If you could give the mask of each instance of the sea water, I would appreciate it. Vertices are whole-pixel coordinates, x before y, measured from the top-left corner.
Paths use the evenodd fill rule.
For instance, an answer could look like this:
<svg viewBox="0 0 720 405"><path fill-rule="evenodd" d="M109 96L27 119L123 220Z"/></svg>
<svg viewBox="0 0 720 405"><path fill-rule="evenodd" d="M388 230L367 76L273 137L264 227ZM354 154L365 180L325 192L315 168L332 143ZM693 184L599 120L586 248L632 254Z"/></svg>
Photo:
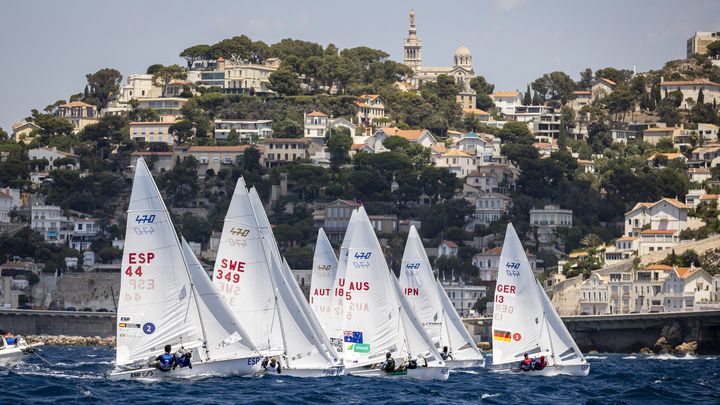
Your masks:
<svg viewBox="0 0 720 405"><path fill-rule="evenodd" d="M417 381L362 378L349 376L317 379L305 379L282 376L210 378L169 382L108 381L102 376L113 369L114 349L105 347L44 347L40 353L42 357L30 356L23 363L0 368L0 404L86 403L168 404L303 403L328 404L384 403L401 404L447 404L470 403L507 404L551 404L584 403L591 404L622 403L641 404L720 403L720 357L706 356L687 357L602 354L588 357L591 367L589 377L533 377L529 373L497 374L481 368L462 371L451 371L449 381Z"/></svg>

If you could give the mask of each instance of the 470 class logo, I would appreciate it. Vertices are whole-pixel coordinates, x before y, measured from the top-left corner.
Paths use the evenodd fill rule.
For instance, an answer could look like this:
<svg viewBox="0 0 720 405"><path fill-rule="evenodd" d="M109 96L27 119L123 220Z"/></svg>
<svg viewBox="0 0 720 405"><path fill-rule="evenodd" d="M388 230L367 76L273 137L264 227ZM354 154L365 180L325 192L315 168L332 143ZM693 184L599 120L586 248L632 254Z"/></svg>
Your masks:
<svg viewBox="0 0 720 405"><path fill-rule="evenodd" d="M250 231L249 229L237 228L233 227L232 229L231 227L230 233L231 235L236 236L245 237L249 235Z"/></svg>
<svg viewBox="0 0 720 405"><path fill-rule="evenodd" d="M154 221L156 217L157 216L153 214L149 215L146 214L142 215L137 215L135 219L135 222L139 224L149 224L154 223Z"/></svg>

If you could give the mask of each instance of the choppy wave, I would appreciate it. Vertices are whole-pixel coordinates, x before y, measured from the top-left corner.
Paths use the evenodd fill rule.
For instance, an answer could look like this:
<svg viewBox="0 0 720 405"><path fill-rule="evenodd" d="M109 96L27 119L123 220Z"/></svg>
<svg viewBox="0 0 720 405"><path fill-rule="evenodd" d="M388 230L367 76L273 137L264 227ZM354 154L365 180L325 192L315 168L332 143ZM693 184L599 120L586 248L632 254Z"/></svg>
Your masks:
<svg viewBox="0 0 720 405"><path fill-rule="evenodd" d="M107 348L45 347L41 354L47 363L37 357L29 357L26 364L0 368L3 384L0 403L23 403L42 404L95 402L100 403L146 404L159 403L197 403L230 404L254 402L341 404L366 403L469 404L480 403L510 404L531 402L539 404L552 403L717 403L720 398L720 368L706 361L717 357L635 356L608 354L589 356L593 363L589 377L532 378L522 374L494 373L482 368L452 372L448 381L395 381L347 376L317 379L306 379L284 376L261 378L214 377L148 384L143 382L106 380L102 375L112 369L113 351Z"/></svg>

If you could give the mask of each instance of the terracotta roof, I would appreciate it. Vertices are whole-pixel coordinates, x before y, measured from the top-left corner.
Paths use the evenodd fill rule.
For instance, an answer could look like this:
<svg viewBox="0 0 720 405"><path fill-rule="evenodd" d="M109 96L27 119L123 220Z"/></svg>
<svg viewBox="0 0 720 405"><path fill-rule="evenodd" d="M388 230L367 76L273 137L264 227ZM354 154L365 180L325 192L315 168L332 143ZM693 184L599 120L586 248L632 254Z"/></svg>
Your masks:
<svg viewBox="0 0 720 405"><path fill-rule="evenodd" d="M669 271L673 270L673 267L668 265L660 264L653 264L644 268L644 270L654 270Z"/></svg>
<svg viewBox="0 0 720 405"><path fill-rule="evenodd" d="M365 145L366 144L352 144L351 146L351 150L358 150L362 149Z"/></svg>
<svg viewBox="0 0 720 405"><path fill-rule="evenodd" d="M292 138L269 138L265 140L265 143L307 143L308 141L304 139Z"/></svg>
<svg viewBox="0 0 720 405"><path fill-rule="evenodd" d="M646 159L648 161L654 160L656 156L665 156L668 160L672 160L681 158L685 158L685 156L680 153L656 153Z"/></svg>
<svg viewBox="0 0 720 405"><path fill-rule="evenodd" d="M711 173L709 169L703 168L692 168L688 169L688 171L689 174L709 174Z"/></svg>
<svg viewBox="0 0 720 405"><path fill-rule="evenodd" d="M672 235L676 233L678 231L674 230L655 230L649 229L647 230L641 231L641 234L652 235Z"/></svg>
<svg viewBox="0 0 720 405"><path fill-rule="evenodd" d="M447 150L446 146L443 144L438 144L440 143L433 145L432 148L435 152L441 153L445 153Z"/></svg>
<svg viewBox="0 0 720 405"><path fill-rule="evenodd" d="M688 209L689 207L685 204L681 202L676 199L670 198L664 198L657 202L663 201L667 202L676 207L682 209Z"/></svg>
<svg viewBox="0 0 720 405"><path fill-rule="evenodd" d="M627 236L626 237L622 237L617 239L617 241L631 241L639 239L636 237L631 237Z"/></svg>
<svg viewBox="0 0 720 405"><path fill-rule="evenodd" d="M458 245L452 241L444 240L440 243L443 244L444 244L451 248L458 248Z"/></svg>
<svg viewBox="0 0 720 405"><path fill-rule="evenodd" d="M76 107L94 107L96 106L80 101L74 101L62 105L59 107L71 107L69 108Z"/></svg>
<svg viewBox="0 0 720 405"><path fill-rule="evenodd" d="M419 129L415 130L414 129L408 130L401 130L395 127L383 128L383 131L389 136L399 136L406 139L411 140L418 140L422 135L424 131L423 129Z"/></svg>
<svg viewBox="0 0 720 405"><path fill-rule="evenodd" d="M359 97L361 98L370 100L374 100L380 97L379 95L375 94L364 94Z"/></svg>
<svg viewBox="0 0 720 405"><path fill-rule="evenodd" d="M358 101L354 103L359 107L368 108L374 108L365 102L362 102Z"/></svg>
<svg viewBox="0 0 720 405"><path fill-rule="evenodd" d="M223 57L221 56L217 58L218 63L219 62L223 62L225 61Z"/></svg>
<svg viewBox="0 0 720 405"><path fill-rule="evenodd" d="M716 194L706 194L699 197L699 200L703 201L704 200L710 200L710 201L714 200L718 200L720 197L720 195Z"/></svg>
<svg viewBox="0 0 720 405"><path fill-rule="evenodd" d="M582 165L587 165L594 164L595 162L591 160L589 160L577 159L577 164Z"/></svg>
<svg viewBox="0 0 720 405"><path fill-rule="evenodd" d="M576 95L592 95L592 91L582 90L580 91L574 91L573 94Z"/></svg>
<svg viewBox="0 0 720 405"><path fill-rule="evenodd" d="M478 115L489 115L491 114L483 110L475 108L463 108L463 113L467 114Z"/></svg>
<svg viewBox="0 0 720 405"><path fill-rule="evenodd" d="M683 279L687 277L689 274L687 273L691 270L690 269L689 267L677 267L675 270L678 277Z"/></svg>
<svg viewBox="0 0 720 405"><path fill-rule="evenodd" d="M676 199L670 198L664 198L654 203L648 202L640 202L635 205L630 211L626 213L626 215L640 208L648 208L660 203L664 201L680 209L688 209L689 207L685 204L681 202Z"/></svg>
<svg viewBox="0 0 720 405"><path fill-rule="evenodd" d="M311 113L306 114L306 116L313 117L327 117L327 115L321 112L315 111L309 112Z"/></svg>
<svg viewBox="0 0 720 405"><path fill-rule="evenodd" d="M720 84L716 83L706 80L695 80L691 81L665 81L660 83L660 86L675 86L694 85L698 85L713 86L720 87Z"/></svg>
<svg viewBox="0 0 720 405"><path fill-rule="evenodd" d="M492 97L520 97L521 93L517 91L506 91L504 92L496 92L490 95Z"/></svg>
<svg viewBox="0 0 720 405"><path fill-rule="evenodd" d="M502 252L502 247L496 247L489 249L479 254L482 255L500 255Z"/></svg>
<svg viewBox="0 0 720 405"><path fill-rule="evenodd" d="M458 150L451 150L442 155L445 157L471 157L471 155L470 155L465 152Z"/></svg>
<svg viewBox="0 0 720 405"><path fill-rule="evenodd" d="M239 145L237 146L191 146L188 150L189 153L210 152L243 152L252 145Z"/></svg>
<svg viewBox="0 0 720 405"><path fill-rule="evenodd" d="M609 79L605 78L601 78L597 80L601 81L606 82L606 83L612 85L610 86L615 86L616 84L615 82Z"/></svg>
<svg viewBox="0 0 720 405"><path fill-rule="evenodd" d="M588 257L589 255L589 253L584 251L581 251L577 252L572 252L567 256L570 258Z"/></svg>

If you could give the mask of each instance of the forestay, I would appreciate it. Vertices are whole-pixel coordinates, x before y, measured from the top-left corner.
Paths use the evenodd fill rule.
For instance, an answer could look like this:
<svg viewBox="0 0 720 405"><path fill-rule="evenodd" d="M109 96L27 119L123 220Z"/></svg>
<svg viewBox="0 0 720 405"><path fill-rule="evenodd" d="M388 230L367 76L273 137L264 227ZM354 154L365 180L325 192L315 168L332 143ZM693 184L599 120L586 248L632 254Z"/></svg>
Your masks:
<svg viewBox="0 0 720 405"><path fill-rule="evenodd" d="M119 366L148 361L149 357L158 355L166 344L176 346L183 345L189 349L200 347L204 341L198 310L192 292L188 272L173 225L161 196L143 159L139 158L137 162L128 212L124 252L122 261L120 295L118 306L116 365Z"/></svg>
<svg viewBox="0 0 720 405"><path fill-rule="evenodd" d="M200 317L207 342L207 354L210 359L217 360L236 359L257 356L257 350L225 302L215 288L207 274L183 237L182 242L183 252L193 286L193 290L196 295Z"/></svg>
<svg viewBox="0 0 720 405"><path fill-rule="evenodd" d="M284 354L283 333L280 322L280 315L277 306L276 293L272 282L270 264L267 259L261 233L258 228L249 195L243 179L239 178L226 216L214 269L213 283L261 354L266 355Z"/></svg>
<svg viewBox="0 0 720 405"><path fill-rule="evenodd" d="M537 289L535 278L521 243L512 224L508 224L500 259L495 294L494 308L492 328L493 342L493 364L502 364L519 362L525 352L530 355L551 349L544 346L541 337L542 330L547 328L543 315L543 305Z"/></svg>
<svg viewBox="0 0 720 405"><path fill-rule="evenodd" d="M355 221L352 227L348 250L348 261L346 266L344 295L346 299L344 303L343 352L346 369L377 363L383 360L386 352L391 352L396 356L404 357L409 354L405 339L398 298L392 284L388 267L365 210L361 207L357 212Z"/></svg>
<svg viewBox="0 0 720 405"><path fill-rule="evenodd" d="M357 214L357 210L353 210L351 214L345 234L341 245L336 272L335 279L333 283L331 307L329 315L328 326L325 332L333 345L338 351L342 352L344 312L346 282L345 278L348 261L348 250L350 240Z"/></svg>
<svg viewBox="0 0 720 405"><path fill-rule="evenodd" d="M332 295L338 266L338 260L326 235L321 227L318 231L313 260L310 293L310 301L311 307L317 319L325 333L328 334L331 318L331 311L333 299Z"/></svg>

